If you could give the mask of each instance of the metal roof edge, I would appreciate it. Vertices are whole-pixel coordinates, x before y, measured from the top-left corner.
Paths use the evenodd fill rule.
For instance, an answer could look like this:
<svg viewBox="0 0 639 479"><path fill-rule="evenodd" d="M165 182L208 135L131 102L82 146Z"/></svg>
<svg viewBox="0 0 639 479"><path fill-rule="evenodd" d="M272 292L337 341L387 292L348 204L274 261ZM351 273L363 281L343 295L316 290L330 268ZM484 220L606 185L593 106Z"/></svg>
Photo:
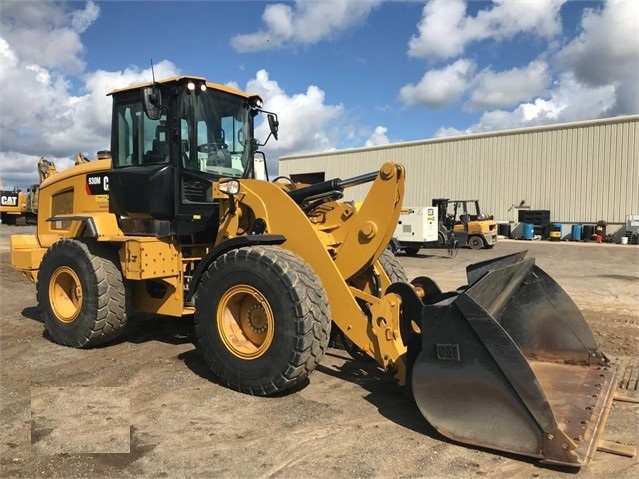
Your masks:
<svg viewBox="0 0 639 479"><path fill-rule="evenodd" d="M341 149L336 149L325 151L281 156L278 161L287 161L296 159L313 158L333 155L337 153L345 153L371 151L388 149L400 146L411 146L423 144L431 144L490 137L523 134L543 131L569 129L602 124L610 124L628 122L639 122L639 114L628 115L588 120L535 126L504 130L476 133L461 133L457 135L426 139L391 143L382 145Z"/></svg>

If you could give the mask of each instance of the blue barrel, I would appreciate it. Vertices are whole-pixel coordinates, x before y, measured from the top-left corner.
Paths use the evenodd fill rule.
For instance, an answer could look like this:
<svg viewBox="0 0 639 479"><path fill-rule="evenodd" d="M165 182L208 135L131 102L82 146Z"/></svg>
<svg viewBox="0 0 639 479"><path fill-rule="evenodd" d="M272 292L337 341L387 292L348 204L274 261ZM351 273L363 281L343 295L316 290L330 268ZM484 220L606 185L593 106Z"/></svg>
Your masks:
<svg viewBox="0 0 639 479"><path fill-rule="evenodd" d="M534 237L534 224L530 223L524 223L523 226L523 238L527 240L532 240Z"/></svg>
<svg viewBox="0 0 639 479"><path fill-rule="evenodd" d="M582 225L580 224L574 224L576 225L572 225L571 232L571 237L572 241L581 241L582 237Z"/></svg>

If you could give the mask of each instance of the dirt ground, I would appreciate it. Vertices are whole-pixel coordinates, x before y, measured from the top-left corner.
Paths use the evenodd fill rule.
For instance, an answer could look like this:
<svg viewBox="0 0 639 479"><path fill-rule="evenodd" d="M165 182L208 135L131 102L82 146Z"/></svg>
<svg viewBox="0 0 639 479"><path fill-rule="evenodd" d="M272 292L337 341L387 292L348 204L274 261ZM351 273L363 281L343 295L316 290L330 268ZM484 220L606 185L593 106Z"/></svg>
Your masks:
<svg viewBox="0 0 639 479"><path fill-rule="evenodd" d="M417 409L372 362L350 360L343 350L331 349L304 386L288 394L271 398L250 397L216 385L194 347L192 321L158 317L133 317L124 335L113 344L90 350L77 350L58 346L46 339L35 302L35 287L9 266L9 234L33 232L33 228L0 226L0 391L1 395L0 440L0 477L181 478L416 478L420 477L613 478L639 478L639 460L599 452L588 466L578 471L545 467L525 458L456 444L440 436L423 418ZM619 390L636 398L639 362L639 246L511 241L500 241L493 250L474 251L463 249L452 260L443 249L422 250L418 257L398 256L410 276L429 275L446 290L465 284L464 267L473 262L524 249L565 288L585 314L602 349L620 369ZM639 404L615 401L604 436L639 448Z"/></svg>

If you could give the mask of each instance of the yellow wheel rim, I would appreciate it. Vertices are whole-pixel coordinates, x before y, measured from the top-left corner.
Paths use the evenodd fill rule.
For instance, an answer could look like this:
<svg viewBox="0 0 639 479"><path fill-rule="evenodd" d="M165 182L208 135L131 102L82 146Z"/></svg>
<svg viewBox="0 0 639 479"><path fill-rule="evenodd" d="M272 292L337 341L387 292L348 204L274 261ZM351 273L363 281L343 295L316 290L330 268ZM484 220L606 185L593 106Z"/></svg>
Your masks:
<svg viewBox="0 0 639 479"><path fill-rule="evenodd" d="M71 268L64 266L55 270L49 283L49 297L52 308L55 315L58 320L64 323L70 323L76 320L82 308L83 297L81 284L78 276Z"/></svg>
<svg viewBox="0 0 639 479"><path fill-rule="evenodd" d="M232 354L241 359L252 360L259 358L268 350L272 342L274 333L274 318L273 313L267 301L257 289L247 285L235 285L225 292L218 305L216 319L219 334L226 347Z"/></svg>

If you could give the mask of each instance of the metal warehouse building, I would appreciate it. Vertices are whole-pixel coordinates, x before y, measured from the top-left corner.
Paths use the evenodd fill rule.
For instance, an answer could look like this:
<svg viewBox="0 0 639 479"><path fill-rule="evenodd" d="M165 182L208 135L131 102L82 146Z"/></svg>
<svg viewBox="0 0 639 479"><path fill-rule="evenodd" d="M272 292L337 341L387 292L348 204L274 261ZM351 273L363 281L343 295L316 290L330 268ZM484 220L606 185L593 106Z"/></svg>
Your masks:
<svg viewBox="0 0 639 479"><path fill-rule="evenodd" d="M398 143L380 146L282 157L279 161L279 174L310 183L338 177L344 179L376 170L387 160L405 165L407 176L405 206L430 206L432 198L480 199L483 211L492 214L496 220L517 222L518 207L523 204L531 210L550 210L550 221L564 224L593 223L603 220L610 224L625 224L627 215L639 214L639 115L619 117L529 128ZM345 190L345 200L361 201L367 192L366 185Z"/></svg>

